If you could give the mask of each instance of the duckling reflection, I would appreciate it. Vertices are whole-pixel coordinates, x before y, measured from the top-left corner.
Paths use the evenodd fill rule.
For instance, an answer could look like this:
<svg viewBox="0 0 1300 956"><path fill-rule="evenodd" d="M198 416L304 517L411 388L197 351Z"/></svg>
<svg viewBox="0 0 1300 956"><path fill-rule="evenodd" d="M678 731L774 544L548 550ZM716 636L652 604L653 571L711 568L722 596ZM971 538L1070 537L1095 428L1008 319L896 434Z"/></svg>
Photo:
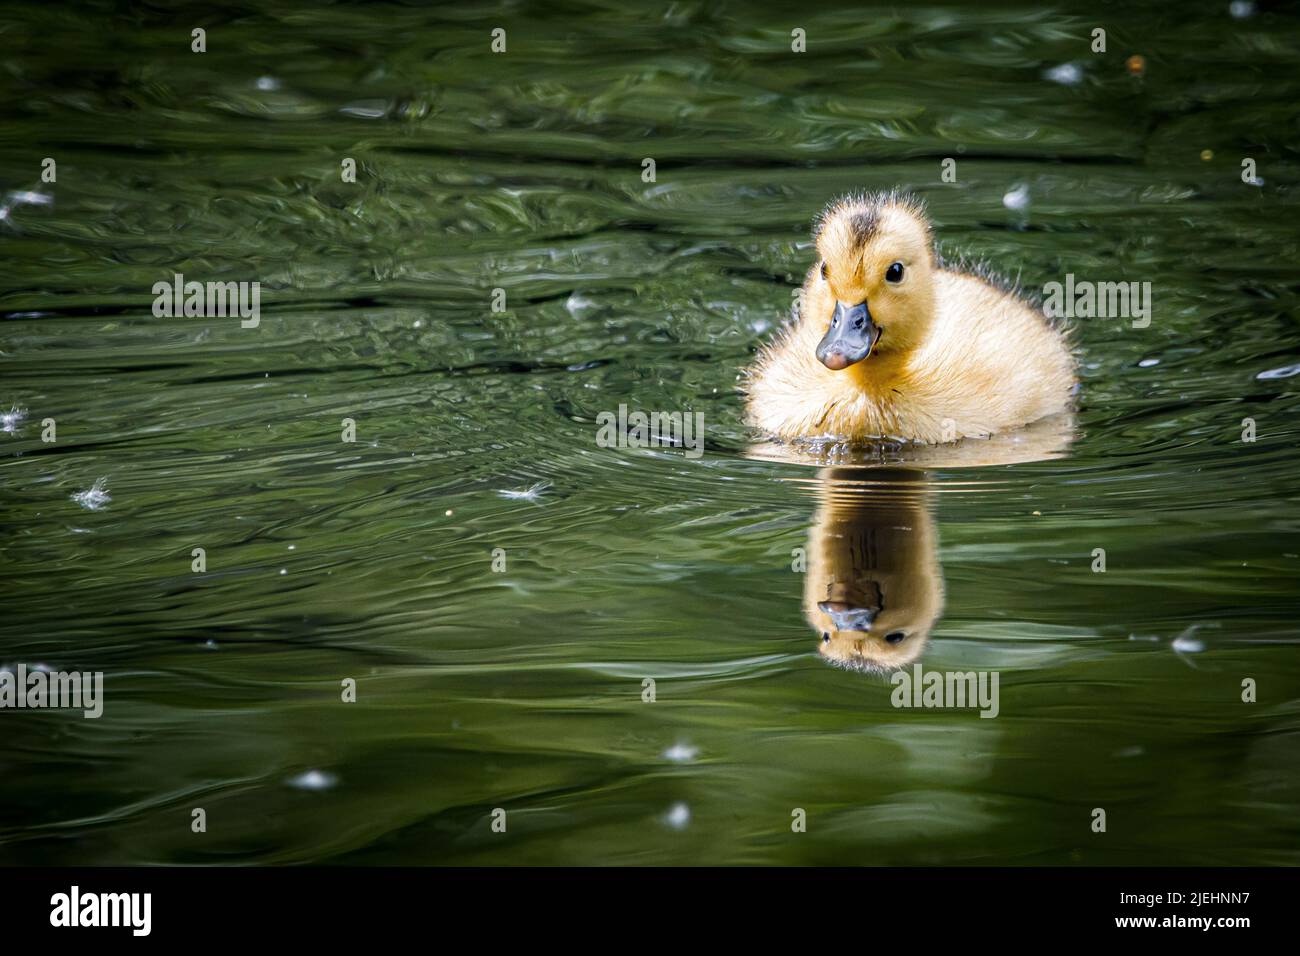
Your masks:
<svg viewBox="0 0 1300 956"><path fill-rule="evenodd" d="M911 663L921 655L943 607L944 587L926 474L922 471L829 468L819 471L818 508L809 536L803 607L807 621L817 634L819 652L829 663L850 669L884 674Z"/></svg>

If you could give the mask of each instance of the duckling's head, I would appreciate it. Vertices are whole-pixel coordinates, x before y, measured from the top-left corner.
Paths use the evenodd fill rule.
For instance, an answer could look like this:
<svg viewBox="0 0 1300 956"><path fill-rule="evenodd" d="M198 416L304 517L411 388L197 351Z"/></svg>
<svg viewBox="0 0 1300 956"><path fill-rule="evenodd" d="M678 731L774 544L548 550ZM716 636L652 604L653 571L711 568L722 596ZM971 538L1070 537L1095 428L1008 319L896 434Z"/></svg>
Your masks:
<svg viewBox="0 0 1300 956"><path fill-rule="evenodd" d="M810 304L816 308L806 319L826 330L817 348L817 358L829 369L839 371L875 355L902 354L917 346L925 338L934 310L932 239L928 220L920 201L900 193L847 197L830 205L820 219L814 236L821 260Z"/></svg>
<svg viewBox="0 0 1300 956"><path fill-rule="evenodd" d="M860 581L833 584L826 593L827 600L819 601L809 609L808 618L819 636L818 651L827 662L852 670L887 674L916 660L924 650L939 610L933 594L911 594L896 581Z"/></svg>

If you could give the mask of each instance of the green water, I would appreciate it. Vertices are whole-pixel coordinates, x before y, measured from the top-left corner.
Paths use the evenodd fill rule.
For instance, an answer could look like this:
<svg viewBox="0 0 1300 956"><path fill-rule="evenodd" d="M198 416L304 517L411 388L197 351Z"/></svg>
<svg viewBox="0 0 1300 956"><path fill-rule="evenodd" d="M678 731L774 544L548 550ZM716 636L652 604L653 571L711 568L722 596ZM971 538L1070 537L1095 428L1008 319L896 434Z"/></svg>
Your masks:
<svg viewBox="0 0 1300 956"><path fill-rule="evenodd" d="M773 3L341 6L306 4L11 5L0 9L0 185L8 195L0 234L0 405L21 411L0 436L0 665L104 672L105 712L0 711L0 863L891 864L1295 864L1300 861L1300 601L1298 246L1300 18L1266 4L1240 20L1224 4L1112 6L1091 13L989 4L800 10ZM1153 321L1079 320L1081 404L1068 447L1009 464L844 449L762 452L743 423L736 377L783 318L811 260L810 219L840 193L897 186L926 198L945 250L983 257L1030 289L1075 277L1153 283ZM796 548L813 553L833 501L853 528L891 527L912 582L943 603L920 659L927 669L997 671L1000 711L893 708L885 678L827 667L806 617ZM262 319L153 317L151 286L178 272L201 281L261 281ZM597 416L620 407L703 413L706 451L598 447ZM73 499L102 477L109 500ZM1089 51L1093 27L1107 28L1107 53ZM1065 63L1078 68L1073 84L1044 76ZM1242 183L1242 159L1256 159L1259 185ZM207 29L207 53L190 52L193 27ZM490 53L492 28L507 30L507 52ZM790 52L793 28L807 30L807 53ZM57 182L41 182L42 158L57 160Z"/></svg>

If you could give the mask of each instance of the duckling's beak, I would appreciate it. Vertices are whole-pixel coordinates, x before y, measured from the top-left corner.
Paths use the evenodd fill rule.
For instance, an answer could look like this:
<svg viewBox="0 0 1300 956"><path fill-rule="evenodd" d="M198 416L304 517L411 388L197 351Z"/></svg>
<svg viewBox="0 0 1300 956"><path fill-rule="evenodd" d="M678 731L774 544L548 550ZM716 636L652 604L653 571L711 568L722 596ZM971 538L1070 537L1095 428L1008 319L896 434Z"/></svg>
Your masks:
<svg viewBox="0 0 1300 956"><path fill-rule="evenodd" d="M818 603L818 609L829 616L837 631L869 631L876 617L883 609L883 595L879 582L866 580L857 582L831 582L827 588L827 600Z"/></svg>
<svg viewBox="0 0 1300 956"><path fill-rule="evenodd" d="M866 301L849 307L837 301L829 328L816 349L817 358L830 370L841 370L868 357L881 334L880 328L873 323Z"/></svg>
<svg viewBox="0 0 1300 956"><path fill-rule="evenodd" d="M879 608L863 607L856 607L840 602L820 602L817 608L830 617L834 626L837 631L848 631L869 632L872 624L879 612Z"/></svg>

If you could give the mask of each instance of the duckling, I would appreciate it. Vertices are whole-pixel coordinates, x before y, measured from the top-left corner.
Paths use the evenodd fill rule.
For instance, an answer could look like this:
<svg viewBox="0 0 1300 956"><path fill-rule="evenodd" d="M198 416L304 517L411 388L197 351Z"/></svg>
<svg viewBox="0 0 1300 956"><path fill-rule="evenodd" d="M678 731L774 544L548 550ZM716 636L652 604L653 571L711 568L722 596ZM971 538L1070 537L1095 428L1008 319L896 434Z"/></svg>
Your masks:
<svg viewBox="0 0 1300 956"><path fill-rule="evenodd" d="M892 469L872 470L831 468L819 471L819 508L809 533L803 603L805 620L818 636L818 651L829 664L863 672L887 673L915 661L922 653L943 608L944 586L925 472Z"/></svg>
<svg viewBox="0 0 1300 956"><path fill-rule="evenodd" d="M806 275L798 319L761 352L746 382L748 419L755 427L780 440L830 436L850 440L885 438L937 444L990 436L1068 409L1075 389L1074 361L1063 334L1021 298L976 275L947 268L934 253L930 223L919 200L895 192L843 198L827 207L813 234L820 259Z"/></svg>

